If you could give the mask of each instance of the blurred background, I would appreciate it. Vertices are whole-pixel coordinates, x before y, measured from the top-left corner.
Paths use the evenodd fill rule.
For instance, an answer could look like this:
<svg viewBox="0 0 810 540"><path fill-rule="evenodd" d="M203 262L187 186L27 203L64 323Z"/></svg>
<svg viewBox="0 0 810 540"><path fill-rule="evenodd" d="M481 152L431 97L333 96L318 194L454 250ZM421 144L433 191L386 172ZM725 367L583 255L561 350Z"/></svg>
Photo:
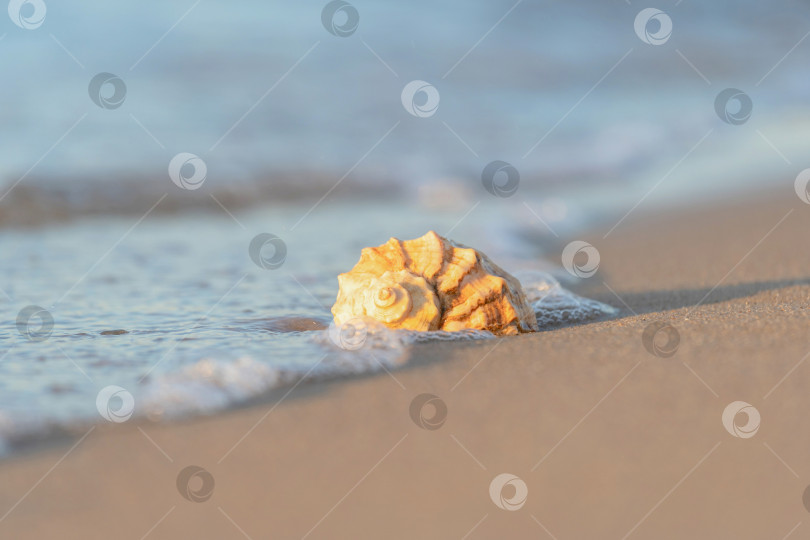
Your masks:
<svg viewBox="0 0 810 540"><path fill-rule="evenodd" d="M652 9L635 1L343 2L162 2L13 2L0 25L0 141L0 306L2 310L0 380L0 448L84 419L97 419L98 390L116 384L134 396L135 413L158 419L176 414L218 411L311 371L329 343L304 330L326 326L337 289L336 275L353 266L362 247L436 231L485 251L510 269L559 267L559 243L596 224L617 235L630 213L706 202L793 183L808 143L810 79L799 69L807 59L810 8L803 2L663 2ZM249 246L262 233L279 239L261 256ZM357 359L329 366L333 373L363 370ZM389 359L396 361L398 349L389 343Z"/></svg>
<svg viewBox="0 0 810 540"><path fill-rule="evenodd" d="M644 6L635 2L428 2L351 4L360 21L345 37L330 34L321 22L325 2L170 2L145 8L141 2L50 2L42 25L31 30L3 22L2 144L0 223L39 223L81 215L145 211L161 193L170 193L157 211L198 206L220 211L207 194L219 194L228 208L264 202L282 205L292 199L314 203L345 175L327 199L367 199L395 192L467 208L479 197L489 196L481 187L481 170L492 160L504 160L520 171L520 193L532 197L560 196L572 210L595 201L622 214L664 176L670 174L645 203L658 204L682 197L714 196L796 174L791 166L805 145L809 81L796 67L804 57L802 45L783 59L806 33L809 8L804 2L665 2L658 6L671 21L672 32L655 44L643 42L634 30L634 19ZM169 183L167 164L180 151L198 155L207 165L204 193L180 192ZM744 126L721 123L714 108L715 97L726 87L738 88L751 97L754 112ZM441 104L429 117L412 117L402 106L401 91L412 80L423 80L437 89ZM99 108L88 96L88 83L101 72L120 77L127 89L116 109ZM562 215L558 202L534 211L552 220ZM337 9L334 24L346 24L347 12ZM656 18L645 27L653 36L661 29ZM35 3L22 4L22 15L33 15ZM112 84L99 89L110 96Z"/></svg>

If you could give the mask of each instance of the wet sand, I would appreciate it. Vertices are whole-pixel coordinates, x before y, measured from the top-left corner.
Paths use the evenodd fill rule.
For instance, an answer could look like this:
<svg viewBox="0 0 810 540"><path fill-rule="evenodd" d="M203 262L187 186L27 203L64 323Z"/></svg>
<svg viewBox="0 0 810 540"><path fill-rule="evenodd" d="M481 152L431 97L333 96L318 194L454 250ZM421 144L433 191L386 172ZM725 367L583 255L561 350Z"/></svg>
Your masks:
<svg viewBox="0 0 810 540"><path fill-rule="evenodd" d="M136 423L97 426L88 435L0 463L0 537L7 538L409 538L808 538L810 520L801 498L810 481L810 391L810 310L810 252L807 248L810 209L787 190L784 199L761 198L659 215L635 213L604 239L612 223L582 238L600 249L601 267L577 292L605 301L623 310L615 319L495 341L419 345L404 369L356 379L310 384L279 390L260 402L225 414L176 424ZM760 411L761 426L751 438L733 437L720 421L725 407L735 401L745 401ZM498 507L490 497L490 482L500 473L511 473L524 481L529 492L522 507L512 512ZM420 429L408 414L411 401L421 393L436 394L447 406L446 420L436 429ZM206 502L190 502L177 491L178 473L191 464L208 470L215 485ZM680 344L671 358L653 356L642 343L644 328L660 319L677 329ZM507 485L501 493L509 500L515 489ZM195 492L203 481L198 476L190 485Z"/></svg>

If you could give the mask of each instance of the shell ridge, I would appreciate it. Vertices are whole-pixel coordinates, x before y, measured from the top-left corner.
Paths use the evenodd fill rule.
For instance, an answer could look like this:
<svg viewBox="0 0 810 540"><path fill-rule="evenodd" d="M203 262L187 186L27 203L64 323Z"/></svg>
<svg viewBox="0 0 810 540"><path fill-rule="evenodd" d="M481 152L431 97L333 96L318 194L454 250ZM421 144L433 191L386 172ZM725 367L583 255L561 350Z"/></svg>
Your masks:
<svg viewBox="0 0 810 540"><path fill-rule="evenodd" d="M363 248L359 262L350 271L339 275L339 292L332 310L335 320L339 324L354 317L364 316L373 318L392 328L406 328L416 330L441 330L456 331L466 329L486 330L498 335L512 335L537 329L537 320L519 281L488 258L484 253L440 236L434 231L430 231L417 239L401 241L395 238L376 248Z"/></svg>

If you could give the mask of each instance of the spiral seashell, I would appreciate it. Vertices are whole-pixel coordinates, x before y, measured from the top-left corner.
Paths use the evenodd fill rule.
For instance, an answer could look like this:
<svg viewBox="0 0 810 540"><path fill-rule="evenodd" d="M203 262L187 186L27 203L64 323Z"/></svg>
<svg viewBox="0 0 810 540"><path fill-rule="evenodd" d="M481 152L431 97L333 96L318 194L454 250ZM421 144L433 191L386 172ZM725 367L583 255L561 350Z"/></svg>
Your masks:
<svg viewBox="0 0 810 540"><path fill-rule="evenodd" d="M424 278L404 270L396 271L386 271L382 269L380 276L372 273L341 274L338 279L340 286L338 303L346 308L333 312L336 324L340 325L358 317L370 317L390 327L424 331L438 329L440 318L440 304L434 290Z"/></svg>
<svg viewBox="0 0 810 540"><path fill-rule="evenodd" d="M409 315L413 306L409 292L404 286L390 280L376 280L372 284L372 288L367 291L365 303L369 314L374 318L386 323L396 323L401 321ZM408 279L412 276L403 274L402 279Z"/></svg>
<svg viewBox="0 0 810 540"><path fill-rule="evenodd" d="M404 241L392 237L386 244L373 248L363 248L359 261L352 270L338 276L339 292L332 312L337 325L358 317L373 318L389 327L425 331L434 330L457 331L467 329L487 330L497 335L510 335L538 330L536 318L518 280L496 265L483 253L453 242L431 231L420 238Z"/></svg>

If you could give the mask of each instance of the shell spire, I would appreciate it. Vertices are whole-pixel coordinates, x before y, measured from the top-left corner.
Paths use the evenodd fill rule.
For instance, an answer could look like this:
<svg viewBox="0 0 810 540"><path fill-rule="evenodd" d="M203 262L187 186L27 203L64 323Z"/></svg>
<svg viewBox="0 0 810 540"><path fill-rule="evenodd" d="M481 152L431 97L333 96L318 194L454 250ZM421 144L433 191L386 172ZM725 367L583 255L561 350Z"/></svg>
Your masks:
<svg viewBox="0 0 810 540"><path fill-rule="evenodd" d="M442 237L432 230L422 237L404 241L393 238L381 246L362 249L360 260L351 271L338 275L339 292L332 311L336 324L341 325L355 318L370 317L390 327L424 331L436 330L455 331L470 329L486 330L498 335L511 335L538 330L534 312L526 298L519 281L490 260L485 254Z"/></svg>

